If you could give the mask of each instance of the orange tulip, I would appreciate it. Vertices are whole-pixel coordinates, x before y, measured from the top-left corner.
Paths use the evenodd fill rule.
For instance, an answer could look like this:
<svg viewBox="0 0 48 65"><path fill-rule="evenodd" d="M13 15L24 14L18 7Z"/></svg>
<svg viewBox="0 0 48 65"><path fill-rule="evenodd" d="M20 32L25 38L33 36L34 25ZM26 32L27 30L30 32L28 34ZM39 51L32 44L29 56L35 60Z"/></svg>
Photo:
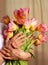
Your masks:
<svg viewBox="0 0 48 65"><path fill-rule="evenodd" d="M24 9L20 8L19 10L15 10L14 13L14 15L17 20L16 22L21 25L25 22L26 18L29 13L29 8L22 8Z"/></svg>
<svg viewBox="0 0 48 65"><path fill-rule="evenodd" d="M4 16L3 15L2 21L4 24L8 24L10 21L10 19L8 15Z"/></svg>
<svg viewBox="0 0 48 65"><path fill-rule="evenodd" d="M37 46L41 44L41 41L38 39L36 39L34 43L35 46Z"/></svg>

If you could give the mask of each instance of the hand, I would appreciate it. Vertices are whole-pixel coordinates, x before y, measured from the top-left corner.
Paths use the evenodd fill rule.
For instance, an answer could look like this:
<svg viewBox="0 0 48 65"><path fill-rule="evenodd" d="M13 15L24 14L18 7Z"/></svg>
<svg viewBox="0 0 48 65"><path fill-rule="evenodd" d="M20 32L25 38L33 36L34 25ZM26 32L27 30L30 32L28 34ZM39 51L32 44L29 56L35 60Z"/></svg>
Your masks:
<svg viewBox="0 0 48 65"><path fill-rule="evenodd" d="M13 49L12 47L13 46L9 44L9 46L3 48L1 52L3 52L1 53L6 56L2 56L5 58L3 59L15 60L21 59L24 60L29 60L30 57L31 59L31 54L27 52L25 52L19 48L15 48L17 47L15 45ZM32 39L32 35L28 37L30 38L31 39ZM17 33L17 37L21 34L19 33L18 35ZM15 37L12 39L16 39L16 36ZM20 36L19 38L21 38ZM22 45L22 44L21 43L21 45Z"/></svg>
<svg viewBox="0 0 48 65"><path fill-rule="evenodd" d="M11 46L14 48L18 48L26 42L26 36L21 32L19 33L10 40L8 38L6 41L6 45L4 46L7 46L11 48ZM13 57L12 60L13 58L16 59L18 58L15 56L14 57L12 56ZM1 51L4 55L4 50L2 50ZM5 55L10 55L8 54L6 53ZM10 53L11 56L12 53ZM10 49L13 50L15 49ZM3 49L4 49L4 48L3 47ZM8 51L8 50L7 49L7 51ZM14 55L14 54L13 53L13 55Z"/></svg>
<svg viewBox="0 0 48 65"><path fill-rule="evenodd" d="M4 59L15 60L21 59L24 60L29 60L31 58L31 54L27 52L25 52L19 48L18 49L14 49L11 47L4 47L1 52L4 56L3 57Z"/></svg>
<svg viewBox="0 0 48 65"><path fill-rule="evenodd" d="M6 42L6 46L10 46L11 44L14 48L18 48L22 45L25 44L26 40L26 35L25 35L21 32L20 32L17 34L10 40L7 38Z"/></svg>

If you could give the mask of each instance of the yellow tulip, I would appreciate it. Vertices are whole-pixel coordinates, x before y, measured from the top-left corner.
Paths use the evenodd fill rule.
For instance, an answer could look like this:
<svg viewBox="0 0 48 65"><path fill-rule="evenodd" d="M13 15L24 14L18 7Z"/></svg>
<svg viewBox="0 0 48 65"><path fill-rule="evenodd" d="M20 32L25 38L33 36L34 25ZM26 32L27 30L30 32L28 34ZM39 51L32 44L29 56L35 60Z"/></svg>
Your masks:
<svg viewBox="0 0 48 65"><path fill-rule="evenodd" d="M13 36L13 32L8 32L7 35L8 38L12 38Z"/></svg>

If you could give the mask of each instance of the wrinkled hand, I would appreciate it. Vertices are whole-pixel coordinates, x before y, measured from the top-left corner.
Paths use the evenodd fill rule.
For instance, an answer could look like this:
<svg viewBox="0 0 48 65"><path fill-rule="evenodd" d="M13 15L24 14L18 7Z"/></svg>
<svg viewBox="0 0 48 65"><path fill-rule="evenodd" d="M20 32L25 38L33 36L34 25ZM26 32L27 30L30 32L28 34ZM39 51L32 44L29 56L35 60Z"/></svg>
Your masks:
<svg viewBox="0 0 48 65"><path fill-rule="evenodd" d="M31 57L30 53L26 52L25 52L19 48L18 49L14 49L11 47L4 47L1 52L4 56L3 57L4 59L15 60L21 59L24 60L29 60Z"/></svg>
<svg viewBox="0 0 48 65"><path fill-rule="evenodd" d="M9 41L6 46L2 49L1 53L3 54L3 58L5 59L14 60L22 59L23 60L29 60L31 58L31 54L27 52L24 52L24 51L20 49L20 46L24 44L26 40L26 36L22 34L24 33L21 32L19 33L10 40ZM28 37L30 37L30 39L32 39L32 35ZM18 42L18 43L17 44L17 42Z"/></svg>
<svg viewBox="0 0 48 65"><path fill-rule="evenodd" d="M23 32L20 32L14 36L11 40L7 39L6 42L6 46L10 46L11 44L14 48L18 48L22 45L25 44L26 40L26 35L23 34Z"/></svg>
<svg viewBox="0 0 48 65"><path fill-rule="evenodd" d="M7 39L6 41L6 45L5 46L1 51L1 52L3 55L3 56L5 59L16 60L19 58L22 59L23 58L23 54L21 57L21 53L23 53L25 56L25 54L26 53L21 50L20 50L16 48L20 48L20 46L24 44L26 41L26 36L21 32L19 33L12 38L11 40ZM27 53L26 55L28 56Z"/></svg>

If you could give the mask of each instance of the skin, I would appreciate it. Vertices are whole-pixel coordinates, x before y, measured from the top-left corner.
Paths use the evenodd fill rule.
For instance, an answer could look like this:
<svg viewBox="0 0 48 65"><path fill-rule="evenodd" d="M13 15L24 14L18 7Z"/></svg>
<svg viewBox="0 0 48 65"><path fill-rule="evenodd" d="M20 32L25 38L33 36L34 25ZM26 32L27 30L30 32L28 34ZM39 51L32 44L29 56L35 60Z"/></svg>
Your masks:
<svg viewBox="0 0 48 65"><path fill-rule="evenodd" d="M4 61L4 59L15 60L21 59L24 60L29 60L31 58L31 54L27 52L24 52L24 51L20 49L20 45L21 47L24 43L25 45L26 40L26 36L21 32L19 33L16 35L15 35L10 41L7 37L6 44L0 52L0 58L2 58L0 62L0 65L2 65L2 64ZM32 39L32 37L29 38Z"/></svg>
<svg viewBox="0 0 48 65"><path fill-rule="evenodd" d="M0 53L0 65L3 65L1 64L5 61L4 60L2 56L2 53Z"/></svg>

